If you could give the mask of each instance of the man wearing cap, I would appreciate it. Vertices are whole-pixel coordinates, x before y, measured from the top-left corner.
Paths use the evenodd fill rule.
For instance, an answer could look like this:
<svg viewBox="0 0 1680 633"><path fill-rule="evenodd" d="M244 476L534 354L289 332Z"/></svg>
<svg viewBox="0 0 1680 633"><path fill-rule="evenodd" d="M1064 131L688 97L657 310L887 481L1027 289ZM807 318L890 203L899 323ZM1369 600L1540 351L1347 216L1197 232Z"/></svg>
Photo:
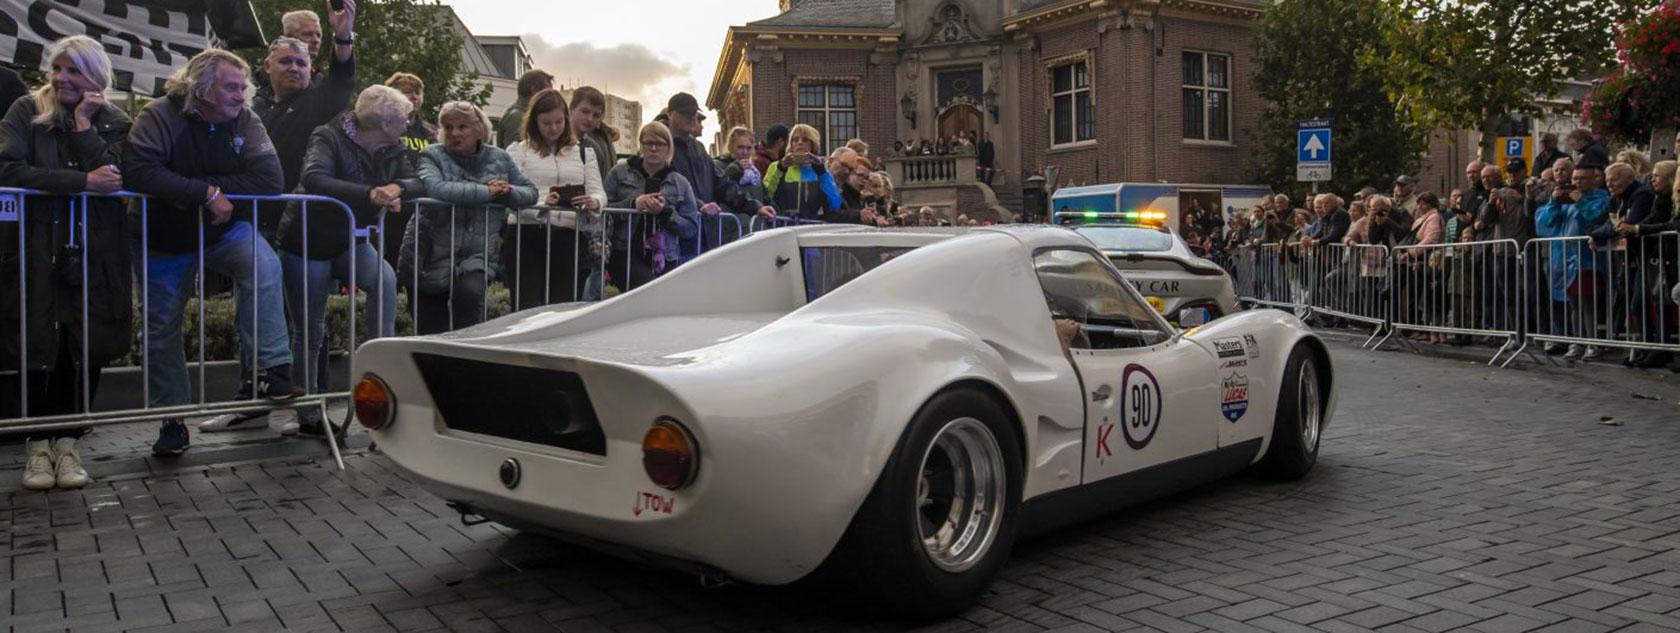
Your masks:
<svg viewBox="0 0 1680 633"><path fill-rule="evenodd" d="M1416 216L1418 204L1415 179L1409 175L1402 174L1396 178L1393 184L1392 199L1394 206L1395 213L1392 219L1401 226L1409 227L1412 219Z"/></svg>
<svg viewBox="0 0 1680 633"><path fill-rule="evenodd" d="M674 140L672 168L690 181L700 202L702 242L704 250L712 248L720 244L720 229L724 237L733 236L737 230L733 222L720 223L719 214L726 211L737 215L741 227L745 227L749 217L757 213L763 205L743 193L737 184L725 178L698 138L705 118L695 97L685 92L679 92L669 99L665 112Z"/></svg>

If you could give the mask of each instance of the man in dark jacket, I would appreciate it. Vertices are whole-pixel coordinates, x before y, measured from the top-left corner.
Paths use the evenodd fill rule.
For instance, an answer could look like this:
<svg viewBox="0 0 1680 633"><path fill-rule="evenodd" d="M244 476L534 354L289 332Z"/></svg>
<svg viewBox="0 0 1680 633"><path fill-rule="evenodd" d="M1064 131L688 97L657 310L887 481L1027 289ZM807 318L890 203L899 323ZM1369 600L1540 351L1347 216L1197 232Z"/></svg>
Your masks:
<svg viewBox="0 0 1680 633"><path fill-rule="evenodd" d="M524 117L531 98L537 93L553 87L553 76L545 71L538 69L531 69L522 74L517 83L517 99L503 114L496 124L497 144L505 149L523 138Z"/></svg>
<svg viewBox="0 0 1680 633"><path fill-rule="evenodd" d="M789 137L790 127L784 124L774 124L766 131L763 142L755 148L753 160L754 166L759 169L760 174L768 174L771 163L779 161L785 152Z"/></svg>
<svg viewBox="0 0 1680 633"><path fill-rule="evenodd" d="M1584 128L1577 128L1570 133L1567 138L1570 145L1579 155L1575 163L1577 168L1604 170L1610 163L1608 152L1601 142L1594 138L1590 131Z"/></svg>
<svg viewBox="0 0 1680 633"><path fill-rule="evenodd" d="M188 405L192 396L183 350L183 313L197 266L234 278L243 375L257 369L249 394L272 399L289 399L301 394L289 381L291 359L284 315L281 270L277 256L266 241L256 238L249 216L237 215L228 195L276 195L282 192L283 174L272 142L257 115L244 105L250 70L242 59L224 50L208 49L195 56L167 85L167 96L147 104L132 128L122 166L125 183L134 191L153 197L148 206L131 205L132 231L150 241L135 246L135 260L145 267L148 343L145 357L151 366L149 407ZM180 455L189 445L187 428L178 420L167 420L152 450L162 456Z"/></svg>
<svg viewBox="0 0 1680 633"><path fill-rule="evenodd" d="M353 56L355 5L347 1L343 10L333 11L331 17L334 36L334 60L322 79L316 82L307 44L299 39L281 36L270 44L268 56L261 63L270 85L258 90L252 102L252 109L261 119L272 140L284 174L284 191L294 191L301 176L302 163L310 135L315 128L326 123L346 108L356 89L356 70ZM257 228L266 235L272 235L279 222L279 209L265 209Z"/></svg>
<svg viewBox="0 0 1680 633"><path fill-rule="evenodd" d="M1465 168L1465 173L1467 186L1463 189L1459 209L1442 209L1444 216L1460 210L1465 211L1474 219L1487 200L1489 192L1484 185L1481 175L1486 163L1478 159L1470 162Z"/></svg>
<svg viewBox="0 0 1680 633"><path fill-rule="evenodd" d="M1340 244L1345 240L1351 225L1351 217L1342 205L1342 200L1334 194L1321 194L1313 200L1313 209L1318 218L1319 230L1316 237L1307 237L1302 240L1302 246L1313 246L1325 244Z"/></svg>
<svg viewBox="0 0 1680 633"><path fill-rule="evenodd" d="M1621 224L1638 225L1649 222L1656 196L1650 186L1640 181L1636 170L1625 163L1614 163L1605 169L1606 183L1611 199L1605 222L1593 228L1591 233L1594 249L1608 252L1619 237L1616 227ZM1649 279L1641 263L1645 256L1647 239L1628 238L1624 258L1612 255L1609 268L1612 290L1625 293L1628 334L1638 340L1655 343L1660 340L1660 332L1656 324L1646 317L1646 297L1649 285L1657 280L1654 269ZM1633 362L1644 361L1643 355L1637 355Z"/></svg>
<svg viewBox="0 0 1680 633"><path fill-rule="evenodd" d="M574 90L569 109L569 121L576 137L581 145L588 148L595 154L603 183L607 175L618 162L617 152L613 145L610 130L601 123L606 111L606 102L604 94L597 89L589 86L583 86ZM625 134L636 134L638 130L625 130Z"/></svg>
<svg viewBox="0 0 1680 633"><path fill-rule="evenodd" d="M1540 178L1545 169L1551 168L1558 159L1569 156L1558 147L1558 137L1556 133L1548 132L1541 135L1540 140L1540 151L1535 155L1530 177Z"/></svg>
<svg viewBox="0 0 1680 633"><path fill-rule="evenodd" d="M689 93L678 93L670 99L666 110L674 140L672 163L673 169L689 181L698 199L702 218L701 231L703 251L717 246L723 233L738 229L718 219L721 213L757 214L762 204L743 194L737 184L727 179L697 137L701 130L704 114L700 112L697 100Z"/></svg>

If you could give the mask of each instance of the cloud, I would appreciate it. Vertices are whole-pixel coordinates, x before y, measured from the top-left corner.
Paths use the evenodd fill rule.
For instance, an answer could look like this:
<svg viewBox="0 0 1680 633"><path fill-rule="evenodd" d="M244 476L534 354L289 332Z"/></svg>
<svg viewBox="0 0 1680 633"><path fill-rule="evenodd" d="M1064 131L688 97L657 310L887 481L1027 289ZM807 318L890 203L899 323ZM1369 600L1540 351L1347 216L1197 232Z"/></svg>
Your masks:
<svg viewBox="0 0 1680 633"><path fill-rule="evenodd" d="M537 67L555 75L558 84L566 86L591 85L609 93L640 101L649 119L675 90L694 90L690 66L662 56L642 44L626 43L608 47L599 47L589 42L553 43L536 34L527 34L523 37Z"/></svg>

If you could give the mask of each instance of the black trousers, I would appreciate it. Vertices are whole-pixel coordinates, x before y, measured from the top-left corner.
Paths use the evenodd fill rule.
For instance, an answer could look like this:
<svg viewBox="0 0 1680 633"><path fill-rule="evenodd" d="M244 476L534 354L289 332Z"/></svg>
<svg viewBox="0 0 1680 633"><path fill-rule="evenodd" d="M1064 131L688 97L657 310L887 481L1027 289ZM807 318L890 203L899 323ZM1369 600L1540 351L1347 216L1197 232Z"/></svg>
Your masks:
<svg viewBox="0 0 1680 633"><path fill-rule="evenodd" d="M484 317L486 284L484 271L470 271L455 276L452 292L435 293L417 292L412 295L415 323L416 334L436 334L481 323Z"/></svg>
<svg viewBox="0 0 1680 633"><path fill-rule="evenodd" d="M510 225L504 228L501 252L502 268L501 279L509 286L515 311L554 303L571 302L581 297L583 284L579 269L587 269L587 261L581 268L577 260L579 235L576 230L529 225ZM586 240L582 251L588 252Z"/></svg>
<svg viewBox="0 0 1680 633"><path fill-rule="evenodd" d="M52 369L28 371L28 415L32 417L83 413L81 393L81 363L72 336L79 336L79 327L67 324L58 333L57 356ZM21 417L22 400L18 375L7 376L0 388L0 419ZM85 426L40 433L37 438L44 437L52 439L80 437L88 431ZM96 393L102 367L95 364L88 366L88 399L91 403Z"/></svg>

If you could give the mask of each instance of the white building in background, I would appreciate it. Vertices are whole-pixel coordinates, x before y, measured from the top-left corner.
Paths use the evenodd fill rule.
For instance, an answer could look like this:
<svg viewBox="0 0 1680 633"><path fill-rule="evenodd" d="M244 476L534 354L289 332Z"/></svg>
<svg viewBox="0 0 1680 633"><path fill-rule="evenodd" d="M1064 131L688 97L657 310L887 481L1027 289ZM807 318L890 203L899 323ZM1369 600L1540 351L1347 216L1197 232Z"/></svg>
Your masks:
<svg viewBox="0 0 1680 633"><path fill-rule="evenodd" d="M620 156L634 155L640 150L635 136L643 123L642 108L640 102L627 99L608 93L606 97L607 105L604 121L619 131L619 137L614 143L614 148Z"/></svg>

